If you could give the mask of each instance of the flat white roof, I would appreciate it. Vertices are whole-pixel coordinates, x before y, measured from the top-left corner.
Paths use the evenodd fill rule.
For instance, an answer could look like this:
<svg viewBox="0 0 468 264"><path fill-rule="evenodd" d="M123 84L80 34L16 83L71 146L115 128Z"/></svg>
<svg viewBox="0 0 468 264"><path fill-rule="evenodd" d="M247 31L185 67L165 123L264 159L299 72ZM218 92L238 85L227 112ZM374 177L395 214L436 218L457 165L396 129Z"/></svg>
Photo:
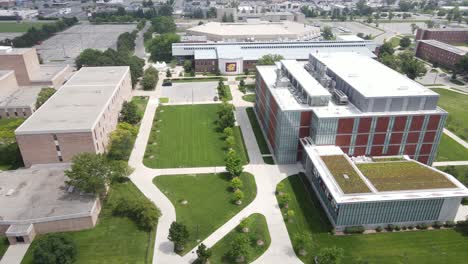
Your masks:
<svg viewBox="0 0 468 264"><path fill-rule="evenodd" d="M83 67L44 104L25 121L15 132L17 135L24 134L56 133L67 132L88 132L92 130L96 122L123 80L125 76L129 71L129 66L115 66L111 67Z"/></svg>
<svg viewBox="0 0 468 264"><path fill-rule="evenodd" d="M438 94L418 83L391 69L379 62L371 58L356 53L346 52L334 53L312 53L312 55L324 64L332 71L365 97L394 97L432 95L437 96Z"/></svg>
<svg viewBox="0 0 468 264"><path fill-rule="evenodd" d="M312 97L317 96L331 96L327 89L326 89L315 79L306 71L303 64L301 64L294 60L282 60L281 63L286 69L297 81L304 89L308 95Z"/></svg>
<svg viewBox="0 0 468 264"><path fill-rule="evenodd" d="M337 146L328 145L326 146L316 146L308 143L307 139L300 139L309 158L311 159L325 184L337 203L352 203L378 201L399 200L422 199L436 198L455 197L468 197L468 190L465 186L452 176L441 171L437 171L443 175L457 187L453 188L447 188L420 190L388 191L378 191L372 184L360 171L346 154ZM344 155L356 170L356 171L363 181L369 188L370 192L353 194L344 194L336 180L320 157L323 156L331 156L334 155ZM412 160L423 166L427 167L433 170L435 169L419 162Z"/></svg>
<svg viewBox="0 0 468 264"><path fill-rule="evenodd" d="M364 40L356 35L352 35L350 34L348 35L339 35L338 34L337 39L345 41L364 41Z"/></svg>

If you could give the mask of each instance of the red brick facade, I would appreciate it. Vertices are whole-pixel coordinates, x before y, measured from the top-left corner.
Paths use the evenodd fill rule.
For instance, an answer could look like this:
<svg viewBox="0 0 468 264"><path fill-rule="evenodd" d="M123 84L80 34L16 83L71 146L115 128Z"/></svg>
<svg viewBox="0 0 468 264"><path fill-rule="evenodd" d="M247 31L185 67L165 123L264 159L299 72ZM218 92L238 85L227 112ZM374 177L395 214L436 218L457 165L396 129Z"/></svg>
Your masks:
<svg viewBox="0 0 468 264"><path fill-rule="evenodd" d="M439 30L435 29L418 29L416 35L416 40L437 40L445 43L454 44L459 44L468 42L468 30L449 30L443 29Z"/></svg>
<svg viewBox="0 0 468 264"><path fill-rule="evenodd" d="M459 62L463 55L440 48L429 44L424 42L418 42L416 52L416 56L422 59L453 69L458 62Z"/></svg>

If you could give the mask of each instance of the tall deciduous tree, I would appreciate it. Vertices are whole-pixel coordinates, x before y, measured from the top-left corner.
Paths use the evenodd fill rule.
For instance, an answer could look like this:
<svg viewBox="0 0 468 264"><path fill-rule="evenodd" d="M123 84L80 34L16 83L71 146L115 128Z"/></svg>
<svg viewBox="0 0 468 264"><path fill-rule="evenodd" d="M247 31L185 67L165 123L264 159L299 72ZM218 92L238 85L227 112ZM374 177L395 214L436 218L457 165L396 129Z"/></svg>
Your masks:
<svg viewBox="0 0 468 264"><path fill-rule="evenodd" d="M180 36L174 33L168 33L156 37L152 39L149 45L148 49L151 54L150 59L153 61L161 61L170 62L172 58L172 43L175 43L180 41Z"/></svg>
<svg viewBox="0 0 468 264"><path fill-rule="evenodd" d="M226 169L232 177L236 177L240 176L243 171L243 167L241 161L238 154L237 153L234 149L230 149L227 154L226 159Z"/></svg>
<svg viewBox="0 0 468 264"><path fill-rule="evenodd" d="M204 264L208 263L208 259L211 257L212 253L211 249L207 247L202 242L198 247L196 252L197 254L197 263Z"/></svg>
<svg viewBox="0 0 468 264"><path fill-rule="evenodd" d="M39 238L38 238L32 250L33 260L33 264L46 264L55 263L68 264L72 264L76 258L77 252L76 246L74 242L68 237L63 234L48 234Z"/></svg>
<svg viewBox="0 0 468 264"><path fill-rule="evenodd" d="M326 26L322 29L322 36L324 40L333 40L335 38L331 28L332 27Z"/></svg>
<svg viewBox="0 0 468 264"><path fill-rule="evenodd" d="M138 106L132 101L125 101L122 106L122 108L120 112L119 121L121 122L125 122L134 125L139 123L141 119L141 115L138 112Z"/></svg>
<svg viewBox="0 0 468 264"><path fill-rule="evenodd" d="M189 233L187 228L184 224L178 223L174 221L171 225L169 231L168 239L171 241L175 244L175 250L178 251L182 251L184 248L184 244L188 241L189 237Z"/></svg>
<svg viewBox="0 0 468 264"><path fill-rule="evenodd" d="M36 109L38 108L46 102L56 91L54 88L46 87L44 88L42 88L38 95L35 105Z"/></svg>
<svg viewBox="0 0 468 264"><path fill-rule="evenodd" d="M275 63L276 62L284 59L285 58L281 55L277 54L268 54L263 56L258 60L257 65L274 65Z"/></svg>

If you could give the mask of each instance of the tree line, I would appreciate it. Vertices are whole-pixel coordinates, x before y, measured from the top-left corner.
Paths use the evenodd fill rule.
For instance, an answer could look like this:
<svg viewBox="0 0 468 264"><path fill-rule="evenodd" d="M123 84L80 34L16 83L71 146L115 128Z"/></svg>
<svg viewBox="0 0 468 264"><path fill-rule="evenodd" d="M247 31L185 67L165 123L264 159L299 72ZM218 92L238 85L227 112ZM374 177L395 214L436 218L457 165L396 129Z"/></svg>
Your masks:
<svg viewBox="0 0 468 264"><path fill-rule="evenodd" d="M155 17L160 16L171 16L173 11L172 6L168 4L164 4L157 7L151 6L150 8L143 10L144 9L139 9L135 11L126 11L123 7L119 7L116 11L108 12L103 12L93 13L89 20L92 23L100 24L101 23L128 23L145 19L150 20Z"/></svg>

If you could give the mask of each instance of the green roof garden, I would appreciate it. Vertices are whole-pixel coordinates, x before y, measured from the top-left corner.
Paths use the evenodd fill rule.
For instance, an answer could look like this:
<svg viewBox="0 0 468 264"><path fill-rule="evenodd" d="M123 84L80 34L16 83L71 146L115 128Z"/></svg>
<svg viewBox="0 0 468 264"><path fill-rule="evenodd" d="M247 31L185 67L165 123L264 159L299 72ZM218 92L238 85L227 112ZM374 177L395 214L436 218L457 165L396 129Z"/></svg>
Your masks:
<svg viewBox="0 0 468 264"><path fill-rule="evenodd" d="M361 193L367 193L372 192L361 178L358 174L354 168L350 163L345 157L344 155L331 155L329 156L321 156L321 158L336 181L341 189L345 194Z"/></svg>
<svg viewBox="0 0 468 264"><path fill-rule="evenodd" d="M443 174L413 161L396 162L377 162L356 164L356 165L365 177L371 181L375 188L379 191L392 191L415 190L431 189L452 188L458 187L453 183Z"/></svg>

